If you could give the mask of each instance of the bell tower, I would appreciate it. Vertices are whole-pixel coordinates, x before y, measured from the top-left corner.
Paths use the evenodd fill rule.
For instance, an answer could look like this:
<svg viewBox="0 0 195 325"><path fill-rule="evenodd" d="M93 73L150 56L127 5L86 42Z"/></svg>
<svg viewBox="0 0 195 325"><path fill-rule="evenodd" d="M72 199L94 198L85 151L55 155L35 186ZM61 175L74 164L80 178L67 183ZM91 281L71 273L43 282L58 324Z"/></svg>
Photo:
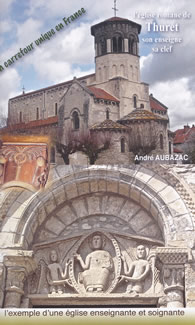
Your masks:
<svg viewBox="0 0 195 325"><path fill-rule="evenodd" d="M117 77L122 77L130 81L136 82L140 82L139 50L139 36L141 29L141 25L127 19L121 18L115 16L91 27L91 33L95 38L95 52L96 74L96 82L99 83L105 82ZM116 7L112 9L114 9L116 15Z"/></svg>

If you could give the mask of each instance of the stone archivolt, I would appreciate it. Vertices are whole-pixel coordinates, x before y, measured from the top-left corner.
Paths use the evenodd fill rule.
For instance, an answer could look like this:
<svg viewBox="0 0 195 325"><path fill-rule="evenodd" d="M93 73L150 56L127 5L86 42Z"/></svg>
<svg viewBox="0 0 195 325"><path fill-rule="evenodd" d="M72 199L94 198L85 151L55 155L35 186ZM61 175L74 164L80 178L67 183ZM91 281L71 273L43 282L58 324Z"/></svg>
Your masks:
<svg viewBox="0 0 195 325"><path fill-rule="evenodd" d="M49 181L45 189L37 192L31 192L27 189L22 189L16 193L11 187L3 190L0 198L3 209L2 228L0 235L2 260L0 266L0 303L2 307L12 307L47 305L92 304L108 305L112 304L143 305L153 305L173 307L181 307L189 304L193 307L194 259L194 225L193 216L185 201L171 184L155 171L141 166L121 167L98 166L77 168L59 166L51 170Z"/></svg>

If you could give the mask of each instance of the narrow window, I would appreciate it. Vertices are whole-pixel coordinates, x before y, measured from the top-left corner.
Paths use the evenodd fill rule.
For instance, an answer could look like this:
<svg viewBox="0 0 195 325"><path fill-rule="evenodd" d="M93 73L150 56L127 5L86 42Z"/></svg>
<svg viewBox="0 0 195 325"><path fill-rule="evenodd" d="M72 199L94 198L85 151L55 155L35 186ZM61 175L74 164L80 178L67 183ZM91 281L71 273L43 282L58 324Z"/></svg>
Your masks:
<svg viewBox="0 0 195 325"><path fill-rule="evenodd" d="M107 54L106 53L106 39L101 39L100 41L101 55Z"/></svg>
<svg viewBox="0 0 195 325"><path fill-rule="evenodd" d="M136 108L137 108L137 96L135 94L133 97L133 107Z"/></svg>
<svg viewBox="0 0 195 325"><path fill-rule="evenodd" d="M122 52L123 50L123 41L122 37L119 37L118 40L118 52Z"/></svg>
<svg viewBox="0 0 195 325"><path fill-rule="evenodd" d="M117 53L117 40L115 36L112 40L113 42L112 46L113 44L113 52L116 53Z"/></svg>
<svg viewBox="0 0 195 325"><path fill-rule="evenodd" d="M106 119L109 119L109 110L107 108L106 113Z"/></svg>
<svg viewBox="0 0 195 325"><path fill-rule="evenodd" d="M39 108L37 106L36 111L36 120L39 120Z"/></svg>
<svg viewBox="0 0 195 325"><path fill-rule="evenodd" d="M160 149L163 149L163 136L164 135L160 134Z"/></svg>
<svg viewBox="0 0 195 325"><path fill-rule="evenodd" d="M121 140L121 153L125 153L125 140L123 137Z"/></svg>
<svg viewBox="0 0 195 325"><path fill-rule="evenodd" d="M55 116L57 116L58 112L58 105L59 104L55 103Z"/></svg>
<svg viewBox="0 0 195 325"><path fill-rule="evenodd" d="M171 141L169 141L169 154L172 154L172 148Z"/></svg>
<svg viewBox="0 0 195 325"><path fill-rule="evenodd" d="M72 117L73 115L73 128L76 130L80 128L80 122L78 112L74 111Z"/></svg>
<svg viewBox="0 0 195 325"><path fill-rule="evenodd" d="M20 110L19 119L20 124L22 121L22 112Z"/></svg>

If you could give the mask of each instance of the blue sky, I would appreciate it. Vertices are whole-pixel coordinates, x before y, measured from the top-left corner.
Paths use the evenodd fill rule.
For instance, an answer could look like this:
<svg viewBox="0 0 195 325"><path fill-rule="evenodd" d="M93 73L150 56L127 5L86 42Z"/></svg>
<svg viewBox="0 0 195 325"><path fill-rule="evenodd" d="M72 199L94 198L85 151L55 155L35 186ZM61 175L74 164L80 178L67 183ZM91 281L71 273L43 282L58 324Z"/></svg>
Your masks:
<svg viewBox="0 0 195 325"><path fill-rule="evenodd" d="M0 66L23 48L35 41L42 34L50 30L62 21L63 17L68 17L82 7L86 8L86 13L61 31L55 33L51 40L45 42L39 46L34 46L34 50L23 57L0 73L0 106L1 114L7 114L8 99L22 93L23 84L26 92L44 87L60 82L94 72L94 41L90 33L90 27L94 24L109 18L113 16L113 0L104 1L78 0L67 1L57 0L0 0ZM140 37L141 73L142 81L150 83L150 92L161 101L168 106L172 129L179 127L187 123L191 124L195 122L194 105L195 71L194 59L195 55L194 24L195 4L193 0L161 0L157 2L153 0L135 2L131 0L117 0L118 9L117 16L127 18L143 25ZM191 19L180 19L176 21L172 19L156 19L156 23L167 24L180 23L180 33L149 33L146 28L146 22L152 22L152 19L136 19L136 12L141 13L185 13L186 11L192 14ZM181 37L183 40L181 44L175 45L172 53L162 54L156 54L151 51L154 44L145 44L141 38L158 36L173 37Z"/></svg>

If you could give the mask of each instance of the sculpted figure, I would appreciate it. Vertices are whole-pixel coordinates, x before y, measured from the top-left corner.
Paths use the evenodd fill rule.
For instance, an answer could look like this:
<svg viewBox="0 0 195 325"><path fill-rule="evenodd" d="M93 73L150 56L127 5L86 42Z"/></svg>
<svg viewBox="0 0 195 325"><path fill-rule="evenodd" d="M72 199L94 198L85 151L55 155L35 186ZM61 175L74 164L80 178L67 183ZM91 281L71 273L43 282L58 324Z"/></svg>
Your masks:
<svg viewBox="0 0 195 325"><path fill-rule="evenodd" d="M79 279L80 283L83 283L85 288L87 292L101 292L105 291L107 285L109 280L109 278L112 274L113 270L113 261L111 256L108 251L103 250L103 248L105 241L100 233L94 233L89 242L91 248L92 248L93 252L89 253L86 258L85 263L82 258L78 253L74 255L79 262L81 266L84 271L79 274Z"/></svg>
<svg viewBox="0 0 195 325"><path fill-rule="evenodd" d="M130 284L127 286L126 293L131 293L138 294L143 292L145 279L146 279L150 272L150 265L148 261L146 259L146 250L145 246L141 245L140 244L137 248L137 260L133 261L129 267L129 269L126 261L123 256L122 258L124 262L124 269L125 275L122 275L118 278L120 283L123 279L124 280Z"/></svg>
<svg viewBox="0 0 195 325"><path fill-rule="evenodd" d="M63 287L65 287L66 283L68 283L67 275L68 273L68 266L71 262L72 261L68 261L65 265L65 269L63 272L62 267L58 262L58 256L56 250L52 250L50 253L50 258L51 264L48 265L47 279L48 283L50 286L50 293L63 293Z"/></svg>

